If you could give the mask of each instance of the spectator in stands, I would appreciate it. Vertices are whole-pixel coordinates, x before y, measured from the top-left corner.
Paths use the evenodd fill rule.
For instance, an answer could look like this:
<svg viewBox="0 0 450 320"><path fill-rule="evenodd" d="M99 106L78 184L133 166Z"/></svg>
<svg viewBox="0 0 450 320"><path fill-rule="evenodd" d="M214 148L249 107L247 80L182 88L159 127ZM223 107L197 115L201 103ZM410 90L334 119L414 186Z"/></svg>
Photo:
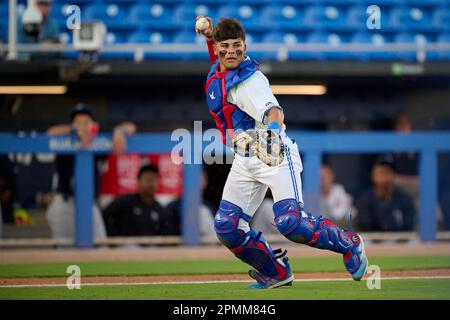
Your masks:
<svg viewBox="0 0 450 320"><path fill-rule="evenodd" d="M74 157L70 155L59 155L56 159L56 171L58 179L56 194L53 199L47 211L47 218L54 238L66 237L73 238L74 230L74 217L73 182ZM98 126L94 119L94 115L92 109L88 106L83 104L79 104L73 108L70 114L71 123L56 125L48 129L47 133L51 136L72 136L79 140L81 146L85 148L91 146L94 137L98 129ZM127 136L134 134L136 130L136 126L132 123L128 122L124 122L114 128L112 140L112 150L117 153L121 153L125 150ZM95 204L93 207L93 230L95 239L104 239L106 236L105 228L100 210ZM96 196L98 193L98 168L104 159L104 156L95 156L95 180Z"/></svg>
<svg viewBox="0 0 450 320"><path fill-rule="evenodd" d="M146 236L167 234L169 220L167 211L155 198L156 192L159 182L158 170L156 166L152 165L146 165L140 168L138 175L138 189L137 193L121 196L112 201L103 211L103 215L105 222L108 236Z"/></svg>
<svg viewBox="0 0 450 320"><path fill-rule="evenodd" d="M199 213L199 220L200 234L216 238L216 234L214 228L214 217L216 213L217 209L214 205L207 201L203 195L202 200L202 202ZM167 205L171 222L169 224L171 228L169 234L177 235L181 234L181 199L177 199ZM201 177L201 181L202 195L204 193L208 185L208 176L206 171L202 169Z"/></svg>
<svg viewBox="0 0 450 320"><path fill-rule="evenodd" d="M331 167L327 164L323 164L320 171L321 185L321 202L322 210L328 217L342 225L346 224L348 220L348 215L351 209L352 203L352 198L346 191L343 185L335 183L335 175Z"/></svg>
<svg viewBox="0 0 450 320"><path fill-rule="evenodd" d="M396 169L395 185L397 186L410 195L417 204L418 201L418 188L419 184L418 169L418 158L416 153L411 152L407 153L404 152L400 153L393 153L393 162ZM412 123L408 115L404 112L399 112L394 120L393 128L396 133L403 134L408 134L412 132Z"/></svg>
<svg viewBox="0 0 450 320"><path fill-rule="evenodd" d="M42 15L43 19L41 24L39 28L38 27L39 33L32 33L26 32L22 22L21 18L18 19L17 35L17 39L18 43L30 44L33 43L43 43L52 44L59 43L59 30L58 23L55 19L50 16L50 12L52 7L52 0L37 0L37 7Z"/></svg>
<svg viewBox="0 0 450 320"><path fill-rule="evenodd" d="M395 168L392 155L378 157L372 169L371 176L373 185L372 189L363 194L357 203L358 213L358 224L361 231L403 231L414 230L416 211L411 197L396 187L394 183L395 179Z"/></svg>

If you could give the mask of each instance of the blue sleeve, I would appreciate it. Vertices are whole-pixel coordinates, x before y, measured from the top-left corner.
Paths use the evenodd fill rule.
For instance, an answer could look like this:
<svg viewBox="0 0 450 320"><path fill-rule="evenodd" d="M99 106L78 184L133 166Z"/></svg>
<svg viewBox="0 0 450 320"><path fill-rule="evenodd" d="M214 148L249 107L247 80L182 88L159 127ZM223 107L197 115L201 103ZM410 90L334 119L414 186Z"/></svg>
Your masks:
<svg viewBox="0 0 450 320"><path fill-rule="evenodd" d="M59 28L57 23L55 19L49 17L45 24L44 29L42 32L41 40L58 39L59 39Z"/></svg>
<svg viewBox="0 0 450 320"><path fill-rule="evenodd" d="M22 20L19 16L17 19L17 41L18 43L27 44L33 43L35 42L33 38L33 37L27 35L24 30L22 23Z"/></svg>

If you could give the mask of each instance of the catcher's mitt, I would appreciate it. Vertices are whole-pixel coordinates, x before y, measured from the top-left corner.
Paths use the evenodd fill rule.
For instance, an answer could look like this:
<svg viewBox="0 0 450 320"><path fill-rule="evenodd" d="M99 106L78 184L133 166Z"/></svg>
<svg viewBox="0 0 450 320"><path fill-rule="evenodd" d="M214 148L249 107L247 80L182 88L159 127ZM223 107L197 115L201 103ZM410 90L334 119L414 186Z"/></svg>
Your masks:
<svg viewBox="0 0 450 320"><path fill-rule="evenodd" d="M236 135L233 140L234 151L241 155L253 155L257 157L268 166L277 166L283 162L285 153L285 148L283 143L279 134L271 130L247 130Z"/></svg>

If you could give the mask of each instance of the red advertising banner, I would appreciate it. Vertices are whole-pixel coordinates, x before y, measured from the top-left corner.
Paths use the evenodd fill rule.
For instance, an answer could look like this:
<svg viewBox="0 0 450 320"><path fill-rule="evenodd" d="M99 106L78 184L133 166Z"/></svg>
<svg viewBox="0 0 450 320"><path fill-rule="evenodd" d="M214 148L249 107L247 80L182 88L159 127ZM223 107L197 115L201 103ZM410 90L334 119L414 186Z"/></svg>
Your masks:
<svg viewBox="0 0 450 320"><path fill-rule="evenodd" d="M183 170L182 165L174 164L171 158L171 154L151 154L147 155L133 154L123 154L121 155L112 155L108 156L105 167L100 177L100 194L115 196L135 192L137 191L137 175L141 166L147 164L152 164L158 167L160 182L157 192L157 196L169 196L176 197L181 196L183 179Z"/></svg>

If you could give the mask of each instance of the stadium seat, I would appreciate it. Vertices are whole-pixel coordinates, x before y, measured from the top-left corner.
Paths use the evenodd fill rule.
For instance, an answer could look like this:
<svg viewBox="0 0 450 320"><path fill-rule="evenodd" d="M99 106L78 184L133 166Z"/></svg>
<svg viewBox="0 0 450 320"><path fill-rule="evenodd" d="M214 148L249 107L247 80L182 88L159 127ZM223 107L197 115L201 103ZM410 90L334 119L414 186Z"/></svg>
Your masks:
<svg viewBox="0 0 450 320"><path fill-rule="evenodd" d="M64 44L72 44L73 36L73 35L72 31L66 30L64 30L64 31L60 33L59 38L60 42Z"/></svg>
<svg viewBox="0 0 450 320"><path fill-rule="evenodd" d="M445 5L446 0L404 0L405 4L409 6L426 7L434 6Z"/></svg>
<svg viewBox="0 0 450 320"><path fill-rule="evenodd" d="M345 6L349 6L354 5L358 3L358 0L317 0L316 3L320 5L330 5Z"/></svg>
<svg viewBox="0 0 450 320"><path fill-rule="evenodd" d="M416 34L404 32L405 33L400 33L395 36L394 41L395 43L400 44L425 44L428 42L430 42L426 35L418 33ZM416 61L417 59L417 53L415 52L408 52L400 51L396 53L399 58L404 60L411 61Z"/></svg>
<svg viewBox="0 0 450 320"><path fill-rule="evenodd" d="M183 25L190 25L194 26L196 16L210 16L215 24L216 20L216 14L217 6L204 4L194 4L193 5L189 4L181 5L175 8L174 11L173 18L178 22Z"/></svg>
<svg viewBox="0 0 450 320"><path fill-rule="evenodd" d="M444 44L449 45L450 43L450 34L448 33L445 33L441 34L437 37L436 42L439 44ZM443 50L445 51L440 51L435 53L437 59L443 60L450 61L450 50Z"/></svg>
<svg viewBox="0 0 450 320"><path fill-rule="evenodd" d="M167 32L155 31L142 31L138 32L135 32L129 35L128 39L127 40L128 43L136 43L153 44L170 43L171 39L170 40L170 36Z"/></svg>
<svg viewBox="0 0 450 320"><path fill-rule="evenodd" d="M296 6L289 4L279 5L267 6L262 10L261 17L261 21L268 24L274 28L278 28L285 31L300 31L311 30L311 28L304 25L303 20L303 11L301 7Z"/></svg>
<svg viewBox="0 0 450 320"><path fill-rule="evenodd" d="M374 48L381 48L387 43L391 42L387 36L380 33L373 33L361 32L354 35L351 39L351 43L356 44L372 44ZM361 52L355 51L353 54L354 58L361 60L389 60L396 59L397 55L391 52L387 51Z"/></svg>
<svg viewBox="0 0 450 320"><path fill-rule="evenodd" d="M129 14L130 24L136 28L140 28L157 27L163 29L177 29L177 24L173 22L172 10L170 6L162 3L141 2L131 6Z"/></svg>
<svg viewBox="0 0 450 320"><path fill-rule="evenodd" d="M375 5L377 5L381 7L390 7L399 5L400 0L379 0L375 1L371 0L359 0L359 3L364 6Z"/></svg>
<svg viewBox="0 0 450 320"><path fill-rule="evenodd" d="M289 45L293 45L297 44L301 42L301 37L299 34L293 33L287 32L289 33L277 32L272 32L267 34L262 37L262 43L273 43Z"/></svg>
<svg viewBox="0 0 450 320"><path fill-rule="evenodd" d="M102 21L106 25L108 30L111 29L128 29L131 27L129 23L127 15L126 8L120 5L119 3L109 2L108 4L102 3L96 3L88 5L82 11L82 18L88 20L95 20Z"/></svg>
<svg viewBox="0 0 450 320"><path fill-rule="evenodd" d="M342 52L335 51L335 52L330 51L314 52L305 51L303 52L295 52L289 53L289 57L296 59L322 60L331 59L331 60L340 59L345 59L351 56L350 53ZM328 47L339 47L343 43L347 42L344 37L336 33L314 32L307 36L305 41L309 44L328 44Z"/></svg>
<svg viewBox="0 0 450 320"><path fill-rule="evenodd" d="M345 14L342 9L334 6L318 6L316 7L309 7L306 11L304 17L304 24L309 27L318 31L349 31L352 29L345 22Z"/></svg>
<svg viewBox="0 0 450 320"><path fill-rule="evenodd" d="M436 29L437 30L450 32L450 8L449 7L445 7L441 8L436 8L432 14L430 21L430 26Z"/></svg>
<svg viewBox="0 0 450 320"><path fill-rule="evenodd" d="M244 26L245 30L261 31L270 29L270 22L266 21L260 21L260 12L256 9L248 4L240 5L230 4L232 5L226 5L219 8L217 14L217 18L224 18L226 17L239 19Z"/></svg>
<svg viewBox="0 0 450 320"><path fill-rule="evenodd" d="M365 7L357 6L353 6L348 10L346 20L346 24L354 30L357 31L367 31L367 21L368 15L366 11L368 9Z"/></svg>
<svg viewBox="0 0 450 320"><path fill-rule="evenodd" d="M408 31L419 32L430 31L430 21L428 16L426 12L420 8L414 7L400 7L392 10L389 17L389 26L399 31Z"/></svg>

